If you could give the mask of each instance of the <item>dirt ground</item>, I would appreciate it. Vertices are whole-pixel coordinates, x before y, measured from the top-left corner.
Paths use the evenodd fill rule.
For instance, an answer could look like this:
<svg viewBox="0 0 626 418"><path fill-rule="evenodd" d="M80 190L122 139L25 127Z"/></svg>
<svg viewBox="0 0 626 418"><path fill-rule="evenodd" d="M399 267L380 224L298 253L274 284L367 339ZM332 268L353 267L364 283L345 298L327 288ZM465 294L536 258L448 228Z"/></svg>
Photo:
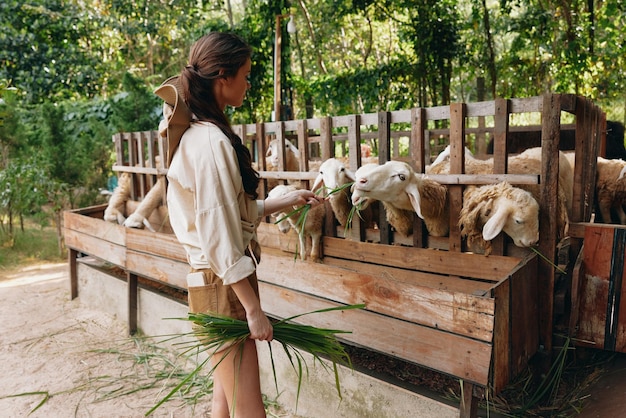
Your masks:
<svg viewBox="0 0 626 418"><path fill-rule="evenodd" d="M0 378L0 415L7 418L30 417L60 418L77 417L141 417L162 399L181 378L166 378L171 374L178 376L181 370L194 370L191 366L175 354L156 347L146 340L128 338L126 324L118 318L80 306L80 300L70 301L68 270L67 263L35 266L12 272L0 270L0 363L3 369ZM189 397L201 395L198 403L178 397L167 402L156 410L152 417L210 417L210 389L207 382L198 379L190 390Z"/></svg>
<svg viewBox="0 0 626 418"><path fill-rule="evenodd" d="M69 301L69 281L67 263L37 265L13 271L0 270L0 315L3 320L0 325L0 363L3 369L0 378L0 415L7 418L20 417L46 418L91 417L142 417L194 368L192 362L164 349L154 341L137 338L128 338L126 324L120 319L81 305L80 300ZM617 355L594 384L585 390L583 410L576 418L610 418L622 416L626 410L626 355ZM177 395L159 407L151 417L210 417L210 381L199 376L191 381L184 398ZM278 411L273 411L268 416L287 417Z"/></svg>

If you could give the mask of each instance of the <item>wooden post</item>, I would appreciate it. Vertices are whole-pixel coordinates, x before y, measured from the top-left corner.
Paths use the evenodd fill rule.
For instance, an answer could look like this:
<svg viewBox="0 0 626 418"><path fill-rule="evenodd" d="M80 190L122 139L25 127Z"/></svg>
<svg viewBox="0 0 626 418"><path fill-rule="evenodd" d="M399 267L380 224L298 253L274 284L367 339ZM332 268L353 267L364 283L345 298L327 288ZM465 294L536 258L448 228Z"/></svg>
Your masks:
<svg viewBox="0 0 626 418"><path fill-rule="evenodd" d="M494 147L493 154L494 163L493 174L505 174L508 170L508 152L507 139L509 128L510 101L505 99L500 98L495 100L494 131ZM500 233L497 237L493 239L491 243L492 247L492 254L497 255L504 255L506 250L506 245L507 239L505 233Z"/></svg>
<svg viewBox="0 0 626 418"><path fill-rule="evenodd" d="M477 418L478 403L473 393L474 389L474 385L471 383L464 380L462 382L462 395L460 407L460 418Z"/></svg>
<svg viewBox="0 0 626 418"><path fill-rule="evenodd" d="M78 251L77 251L69 247L68 255L68 259L70 278L70 296L71 300L75 299L78 295L78 286L77 267L77 263Z"/></svg>
<svg viewBox="0 0 626 418"><path fill-rule="evenodd" d="M465 121L467 110L466 104L462 103L454 103L450 105L450 174L464 174L465 158ZM462 240L459 228L457 224L462 206L463 185L449 185L449 192L450 218L449 251L462 251Z"/></svg>
<svg viewBox="0 0 626 418"><path fill-rule="evenodd" d="M360 115L353 115L349 118L348 127L348 145L350 150L353 150L349 154L349 159L350 167L354 167L354 171L361 166L361 154L360 150L361 138L361 133L360 129L361 121ZM361 241L365 241L366 232L365 227L358 216L352 216L351 225L346 225L345 228L349 228L349 237L354 240Z"/></svg>
<svg viewBox="0 0 626 418"><path fill-rule="evenodd" d="M543 97L542 126L542 163L540 194L540 228L541 234L539 244L539 251L543 255L538 264L538 275L542 283L540 287L538 296L540 313L539 318L539 324L540 346L551 359L553 322L554 314L555 264L556 266L558 184L559 164L550 162L558 162L559 156L561 96L557 94L546 93Z"/></svg>
<svg viewBox="0 0 626 418"><path fill-rule="evenodd" d="M413 108L411 111L411 131L410 144L409 148L413 167L417 173L425 173L425 167L430 161L429 155L427 160L426 147L425 143L427 139L425 138L426 122L426 112L424 108ZM427 246L427 239L428 233L421 218L415 215L413 227L413 246L423 248Z"/></svg>
<svg viewBox="0 0 626 418"><path fill-rule="evenodd" d="M390 140L391 136L390 127L390 113L386 111L378 112L378 132L379 154L379 164L384 164L390 160L390 147L391 145ZM380 244L392 244L392 239L391 228L386 219L384 210L380 210L380 214L378 222L380 233Z"/></svg>
<svg viewBox="0 0 626 418"><path fill-rule="evenodd" d="M137 319L138 297L138 277L137 275L127 271L128 300L128 329L129 335L134 335L137 331Z"/></svg>

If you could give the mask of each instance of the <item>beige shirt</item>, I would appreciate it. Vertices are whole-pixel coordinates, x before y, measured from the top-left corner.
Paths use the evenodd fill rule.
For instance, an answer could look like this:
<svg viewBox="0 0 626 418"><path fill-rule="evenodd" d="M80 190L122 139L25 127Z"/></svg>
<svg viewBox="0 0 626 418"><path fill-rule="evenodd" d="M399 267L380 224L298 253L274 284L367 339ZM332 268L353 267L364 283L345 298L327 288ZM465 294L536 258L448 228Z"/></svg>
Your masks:
<svg viewBox="0 0 626 418"><path fill-rule="evenodd" d="M235 283L249 276L256 268L255 261L244 252L252 240L256 245L256 229L263 215L264 205L262 200L256 201L245 194L235 150L226 135L214 124L207 122L193 122L190 127L183 135L178 149L173 157L167 176L169 181L167 192L168 211L171 225L179 241L185 249L190 266L197 269L209 268L227 284Z"/></svg>

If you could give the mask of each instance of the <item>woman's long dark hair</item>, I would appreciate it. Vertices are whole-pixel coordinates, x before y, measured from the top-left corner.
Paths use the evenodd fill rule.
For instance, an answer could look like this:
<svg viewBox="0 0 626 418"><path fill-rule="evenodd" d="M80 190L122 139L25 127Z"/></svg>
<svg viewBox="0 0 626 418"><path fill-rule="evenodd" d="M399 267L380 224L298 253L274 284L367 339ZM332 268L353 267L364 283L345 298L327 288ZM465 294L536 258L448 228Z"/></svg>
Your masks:
<svg viewBox="0 0 626 418"><path fill-rule="evenodd" d="M214 98L213 86L216 79L235 76L240 68L244 65L251 56L253 50L241 38L234 34L217 32L211 32L198 40L191 48L188 65L182 70L180 79L184 98L190 110L199 120L210 121L220 128L230 140L236 152L245 192L256 200L258 195L259 174L253 169L251 156L249 151L240 138L233 130L227 117Z"/></svg>

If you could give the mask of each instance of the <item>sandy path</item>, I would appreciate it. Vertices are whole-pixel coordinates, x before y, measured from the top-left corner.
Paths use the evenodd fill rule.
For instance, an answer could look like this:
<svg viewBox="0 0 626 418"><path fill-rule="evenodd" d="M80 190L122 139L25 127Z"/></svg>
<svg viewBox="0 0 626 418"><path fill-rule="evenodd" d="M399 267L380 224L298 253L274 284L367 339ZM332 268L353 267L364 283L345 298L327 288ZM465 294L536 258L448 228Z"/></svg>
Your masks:
<svg viewBox="0 0 626 418"><path fill-rule="evenodd" d="M170 373L173 369L168 359L191 371L190 364L161 348L149 345L146 341L127 338L126 323L112 316L81 306L80 300L69 301L69 281L67 263L35 266L12 272L0 271L0 362L2 369L0 376L0 414L3 418L26 417L48 394L49 398L30 417L34 418L105 417L142 417L170 390L163 387L167 379L155 379L156 373ZM179 398L170 400L154 412L153 417L210 417L210 396L205 392L199 403L193 406ZM151 389L138 390L139 385L154 385ZM201 381L192 390L198 392ZM122 395L123 390L134 393ZM181 380L171 379L170 384Z"/></svg>

